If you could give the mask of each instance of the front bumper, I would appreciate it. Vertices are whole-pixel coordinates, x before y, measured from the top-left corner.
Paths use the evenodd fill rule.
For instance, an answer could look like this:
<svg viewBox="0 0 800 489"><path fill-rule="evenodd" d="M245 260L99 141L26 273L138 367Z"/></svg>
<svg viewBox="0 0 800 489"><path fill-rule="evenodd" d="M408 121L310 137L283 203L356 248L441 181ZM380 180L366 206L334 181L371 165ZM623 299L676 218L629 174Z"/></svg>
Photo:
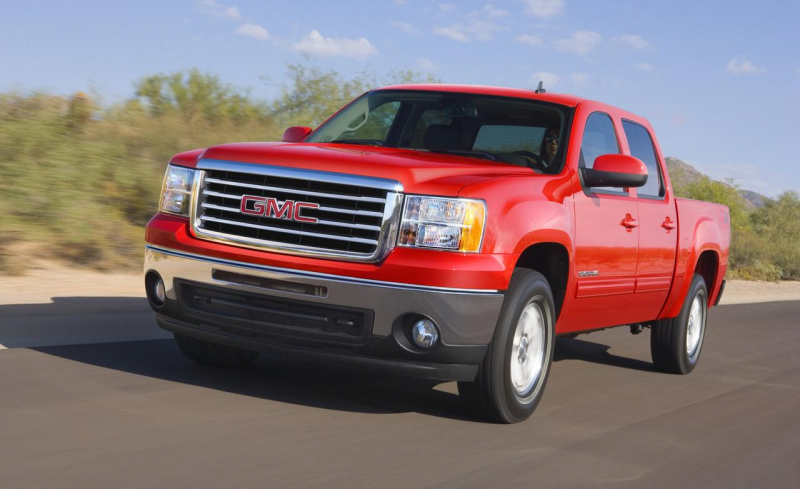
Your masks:
<svg viewBox="0 0 800 489"><path fill-rule="evenodd" d="M496 291L451 289L383 282L272 267L203 256L147 245L144 270L157 272L164 281L167 299L163 306L154 308L160 326L167 330L237 347L267 352L282 352L322 362L356 366L439 380L473 380L492 338L503 301L503 295ZM329 307L367 311L371 325L361 341L344 343L297 336L288 338L273 334L268 328L263 336L244 334L237 324L224 316L201 314L187 306L187 301L180 297L181 283L219 289L243 296L262 297L273 302L283 300L288 303L307 304L314 309ZM419 352L403 344L401 318L411 314L427 316L440 327L441 341L431 352ZM230 277L246 277L235 280Z"/></svg>

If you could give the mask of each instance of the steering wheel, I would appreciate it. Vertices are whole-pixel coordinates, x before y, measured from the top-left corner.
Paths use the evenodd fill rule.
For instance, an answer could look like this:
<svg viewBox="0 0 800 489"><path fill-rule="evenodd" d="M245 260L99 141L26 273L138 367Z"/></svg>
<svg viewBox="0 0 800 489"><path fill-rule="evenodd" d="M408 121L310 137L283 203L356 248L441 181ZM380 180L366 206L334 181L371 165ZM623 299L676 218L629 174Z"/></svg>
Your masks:
<svg viewBox="0 0 800 489"><path fill-rule="evenodd" d="M519 151L514 151L513 153L529 158L533 160L534 166L541 168L547 168L548 165L545 162L540 156L530 151L521 150Z"/></svg>

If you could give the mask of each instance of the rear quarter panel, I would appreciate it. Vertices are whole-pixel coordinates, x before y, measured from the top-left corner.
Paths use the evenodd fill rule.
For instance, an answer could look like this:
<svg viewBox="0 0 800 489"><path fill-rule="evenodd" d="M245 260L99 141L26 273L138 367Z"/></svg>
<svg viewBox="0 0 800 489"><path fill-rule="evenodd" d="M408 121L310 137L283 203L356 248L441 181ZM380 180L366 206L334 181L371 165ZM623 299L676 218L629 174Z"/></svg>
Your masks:
<svg viewBox="0 0 800 489"><path fill-rule="evenodd" d="M726 273L730 246L730 218L727 206L706 202L677 198L676 201L678 217L678 247L673 282L669 295L658 319L676 317L679 313L688 290L700 256L706 251L711 251L716 255L718 266L709 295L709 306L715 302L723 279Z"/></svg>

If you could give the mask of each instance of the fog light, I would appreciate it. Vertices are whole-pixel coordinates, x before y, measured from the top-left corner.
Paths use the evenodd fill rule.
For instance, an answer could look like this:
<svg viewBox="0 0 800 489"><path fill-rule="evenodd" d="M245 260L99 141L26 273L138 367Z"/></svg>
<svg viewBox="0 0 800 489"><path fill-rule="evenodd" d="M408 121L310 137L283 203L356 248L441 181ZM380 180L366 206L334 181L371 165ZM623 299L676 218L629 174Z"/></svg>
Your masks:
<svg viewBox="0 0 800 489"><path fill-rule="evenodd" d="M162 304L164 303L166 298L164 282L160 277L156 283L154 288L155 296Z"/></svg>
<svg viewBox="0 0 800 489"><path fill-rule="evenodd" d="M147 297L153 308L160 308L166 303L166 293L165 284L159 274L154 271L149 271L145 277L145 289Z"/></svg>
<svg viewBox="0 0 800 489"><path fill-rule="evenodd" d="M438 328L436 326L434 322L428 319L419 319L413 326L411 332L412 340L417 347L424 349L431 349L437 344L439 336Z"/></svg>

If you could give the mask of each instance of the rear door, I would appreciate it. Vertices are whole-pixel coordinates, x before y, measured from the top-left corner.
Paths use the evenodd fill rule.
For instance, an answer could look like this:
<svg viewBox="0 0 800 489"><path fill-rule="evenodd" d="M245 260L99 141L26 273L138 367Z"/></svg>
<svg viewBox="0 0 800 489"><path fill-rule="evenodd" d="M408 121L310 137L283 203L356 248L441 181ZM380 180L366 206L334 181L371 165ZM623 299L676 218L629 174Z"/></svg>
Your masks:
<svg viewBox="0 0 800 489"><path fill-rule="evenodd" d="M673 197L665 185L662 168L662 161L651 133L646 126L623 118L622 125L630 154L644 162L648 171L648 181L644 186L636 189L639 217L639 248L637 265L635 290L629 306L624 316L625 322L643 322L655 319L658 315L666 300L671 284L675 263L677 243L677 211Z"/></svg>
<svg viewBox="0 0 800 489"><path fill-rule="evenodd" d="M581 188L574 193L576 223L574 272L577 283L576 294L568 317L564 322L564 331L578 331L620 324L634 290L639 238L637 203L635 197L626 189L598 188L587 188L580 182ZM606 154L622 153L616 126L610 114L603 112L593 112L587 117L581 145L579 167L592 168L596 157Z"/></svg>

